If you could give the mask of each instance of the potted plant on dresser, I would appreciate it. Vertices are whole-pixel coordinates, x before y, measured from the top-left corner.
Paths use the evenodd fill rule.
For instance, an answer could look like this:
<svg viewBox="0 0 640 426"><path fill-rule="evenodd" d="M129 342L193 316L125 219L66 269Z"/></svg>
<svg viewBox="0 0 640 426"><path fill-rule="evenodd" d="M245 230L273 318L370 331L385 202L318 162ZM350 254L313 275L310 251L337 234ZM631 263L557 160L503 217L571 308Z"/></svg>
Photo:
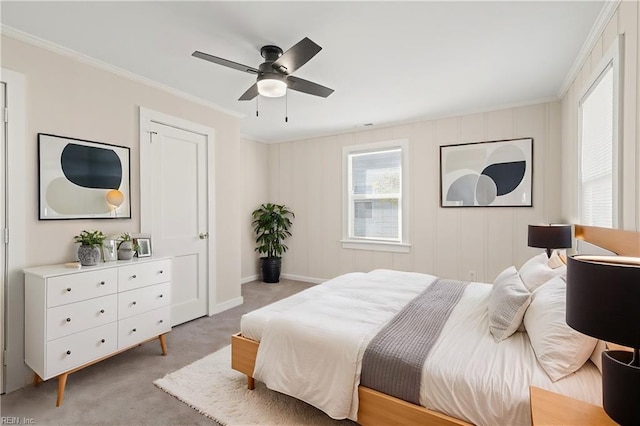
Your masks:
<svg viewBox="0 0 640 426"><path fill-rule="evenodd" d="M101 248L106 236L100 231L92 230L90 231L84 230L79 234L74 237L76 243L80 243L77 254L79 262L83 266L94 266L101 258Z"/></svg>
<svg viewBox="0 0 640 426"><path fill-rule="evenodd" d="M292 235L289 230L292 225L290 218L294 218L295 214L284 205L280 205L268 203L262 205L252 213L254 230L256 234L256 251L264 256L260 258L263 282L270 283L278 283L281 270L281 255L286 252L288 248L283 242L284 240Z"/></svg>
<svg viewBox="0 0 640 426"><path fill-rule="evenodd" d="M137 247L130 233L125 232L118 237L117 254L119 260L131 260L134 254L137 249Z"/></svg>

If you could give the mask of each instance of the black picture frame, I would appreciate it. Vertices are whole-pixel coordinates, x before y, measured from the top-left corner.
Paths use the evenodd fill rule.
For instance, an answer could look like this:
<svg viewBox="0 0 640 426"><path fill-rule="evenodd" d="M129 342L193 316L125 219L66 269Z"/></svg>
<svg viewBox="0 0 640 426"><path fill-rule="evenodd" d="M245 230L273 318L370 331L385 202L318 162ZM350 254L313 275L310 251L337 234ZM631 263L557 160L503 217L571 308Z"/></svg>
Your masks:
<svg viewBox="0 0 640 426"><path fill-rule="evenodd" d="M108 219L131 219L130 147L128 147L45 133L38 133L38 220ZM107 198L107 193L115 190L114 195ZM108 200L117 204L109 204Z"/></svg>
<svg viewBox="0 0 640 426"><path fill-rule="evenodd" d="M487 141L440 146L440 207L446 208L475 207L533 207L533 137L491 141Z"/></svg>
<svg viewBox="0 0 640 426"><path fill-rule="evenodd" d="M149 238L137 238L134 242L137 247L136 253L138 258L149 257L152 255L151 239Z"/></svg>

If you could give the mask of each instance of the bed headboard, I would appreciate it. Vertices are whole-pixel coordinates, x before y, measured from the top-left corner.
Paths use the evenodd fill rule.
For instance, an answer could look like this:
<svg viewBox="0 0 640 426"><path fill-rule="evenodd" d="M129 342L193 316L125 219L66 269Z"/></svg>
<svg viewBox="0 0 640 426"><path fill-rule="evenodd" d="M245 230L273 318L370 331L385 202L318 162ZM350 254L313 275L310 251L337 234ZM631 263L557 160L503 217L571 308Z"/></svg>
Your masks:
<svg viewBox="0 0 640 426"><path fill-rule="evenodd" d="M575 238L579 239L603 248L622 256L640 257L640 232L580 225L576 224L574 227Z"/></svg>

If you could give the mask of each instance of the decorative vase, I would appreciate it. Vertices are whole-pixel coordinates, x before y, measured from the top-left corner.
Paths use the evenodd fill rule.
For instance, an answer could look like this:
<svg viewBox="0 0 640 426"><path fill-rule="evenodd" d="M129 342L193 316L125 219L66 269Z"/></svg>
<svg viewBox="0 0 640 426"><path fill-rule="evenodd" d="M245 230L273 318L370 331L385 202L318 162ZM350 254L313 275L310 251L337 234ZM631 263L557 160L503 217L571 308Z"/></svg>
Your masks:
<svg viewBox="0 0 640 426"><path fill-rule="evenodd" d="M79 262L83 266L93 266L97 264L101 257L101 252L99 246L80 245L77 253Z"/></svg>
<svg viewBox="0 0 640 426"><path fill-rule="evenodd" d="M131 260L133 257L134 253L132 241L123 241L119 244L118 249L118 259L121 260Z"/></svg>

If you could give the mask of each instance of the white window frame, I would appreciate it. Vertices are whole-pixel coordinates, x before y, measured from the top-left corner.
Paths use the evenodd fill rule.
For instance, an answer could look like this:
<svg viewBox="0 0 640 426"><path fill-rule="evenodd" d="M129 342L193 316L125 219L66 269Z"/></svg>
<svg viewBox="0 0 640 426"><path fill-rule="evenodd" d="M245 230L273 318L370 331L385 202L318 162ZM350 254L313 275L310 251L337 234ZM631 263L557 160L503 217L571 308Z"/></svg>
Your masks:
<svg viewBox="0 0 640 426"><path fill-rule="evenodd" d="M396 252L408 253L411 246L409 242L409 158L409 141L404 139L381 142L347 146L343 147L343 177L342 181L343 191L343 229L342 248L351 249ZM351 176L349 168L349 156L353 154L371 153L399 148L401 152L401 191L399 199L400 216L399 233L401 237L400 241L383 239L365 238L358 238L350 236L353 226L353 210L351 200Z"/></svg>
<svg viewBox="0 0 640 426"><path fill-rule="evenodd" d="M612 203L612 224L614 229L621 226L620 189L622 181L621 176L621 145L620 141L621 129L621 100L620 93L623 93L623 81L621 73L622 67L620 53L623 49L623 37L619 35L593 70L588 82L579 97L578 108L578 175L576 181L577 204L576 210L581 223L583 219L581 182L582 178L582 136L583 127L582 106L584 102L596 87L606 73L611 67L613 80L613 112L612 117L613 121L612 132L613 143L612 152L612 178L613 182Z"/></svg>

